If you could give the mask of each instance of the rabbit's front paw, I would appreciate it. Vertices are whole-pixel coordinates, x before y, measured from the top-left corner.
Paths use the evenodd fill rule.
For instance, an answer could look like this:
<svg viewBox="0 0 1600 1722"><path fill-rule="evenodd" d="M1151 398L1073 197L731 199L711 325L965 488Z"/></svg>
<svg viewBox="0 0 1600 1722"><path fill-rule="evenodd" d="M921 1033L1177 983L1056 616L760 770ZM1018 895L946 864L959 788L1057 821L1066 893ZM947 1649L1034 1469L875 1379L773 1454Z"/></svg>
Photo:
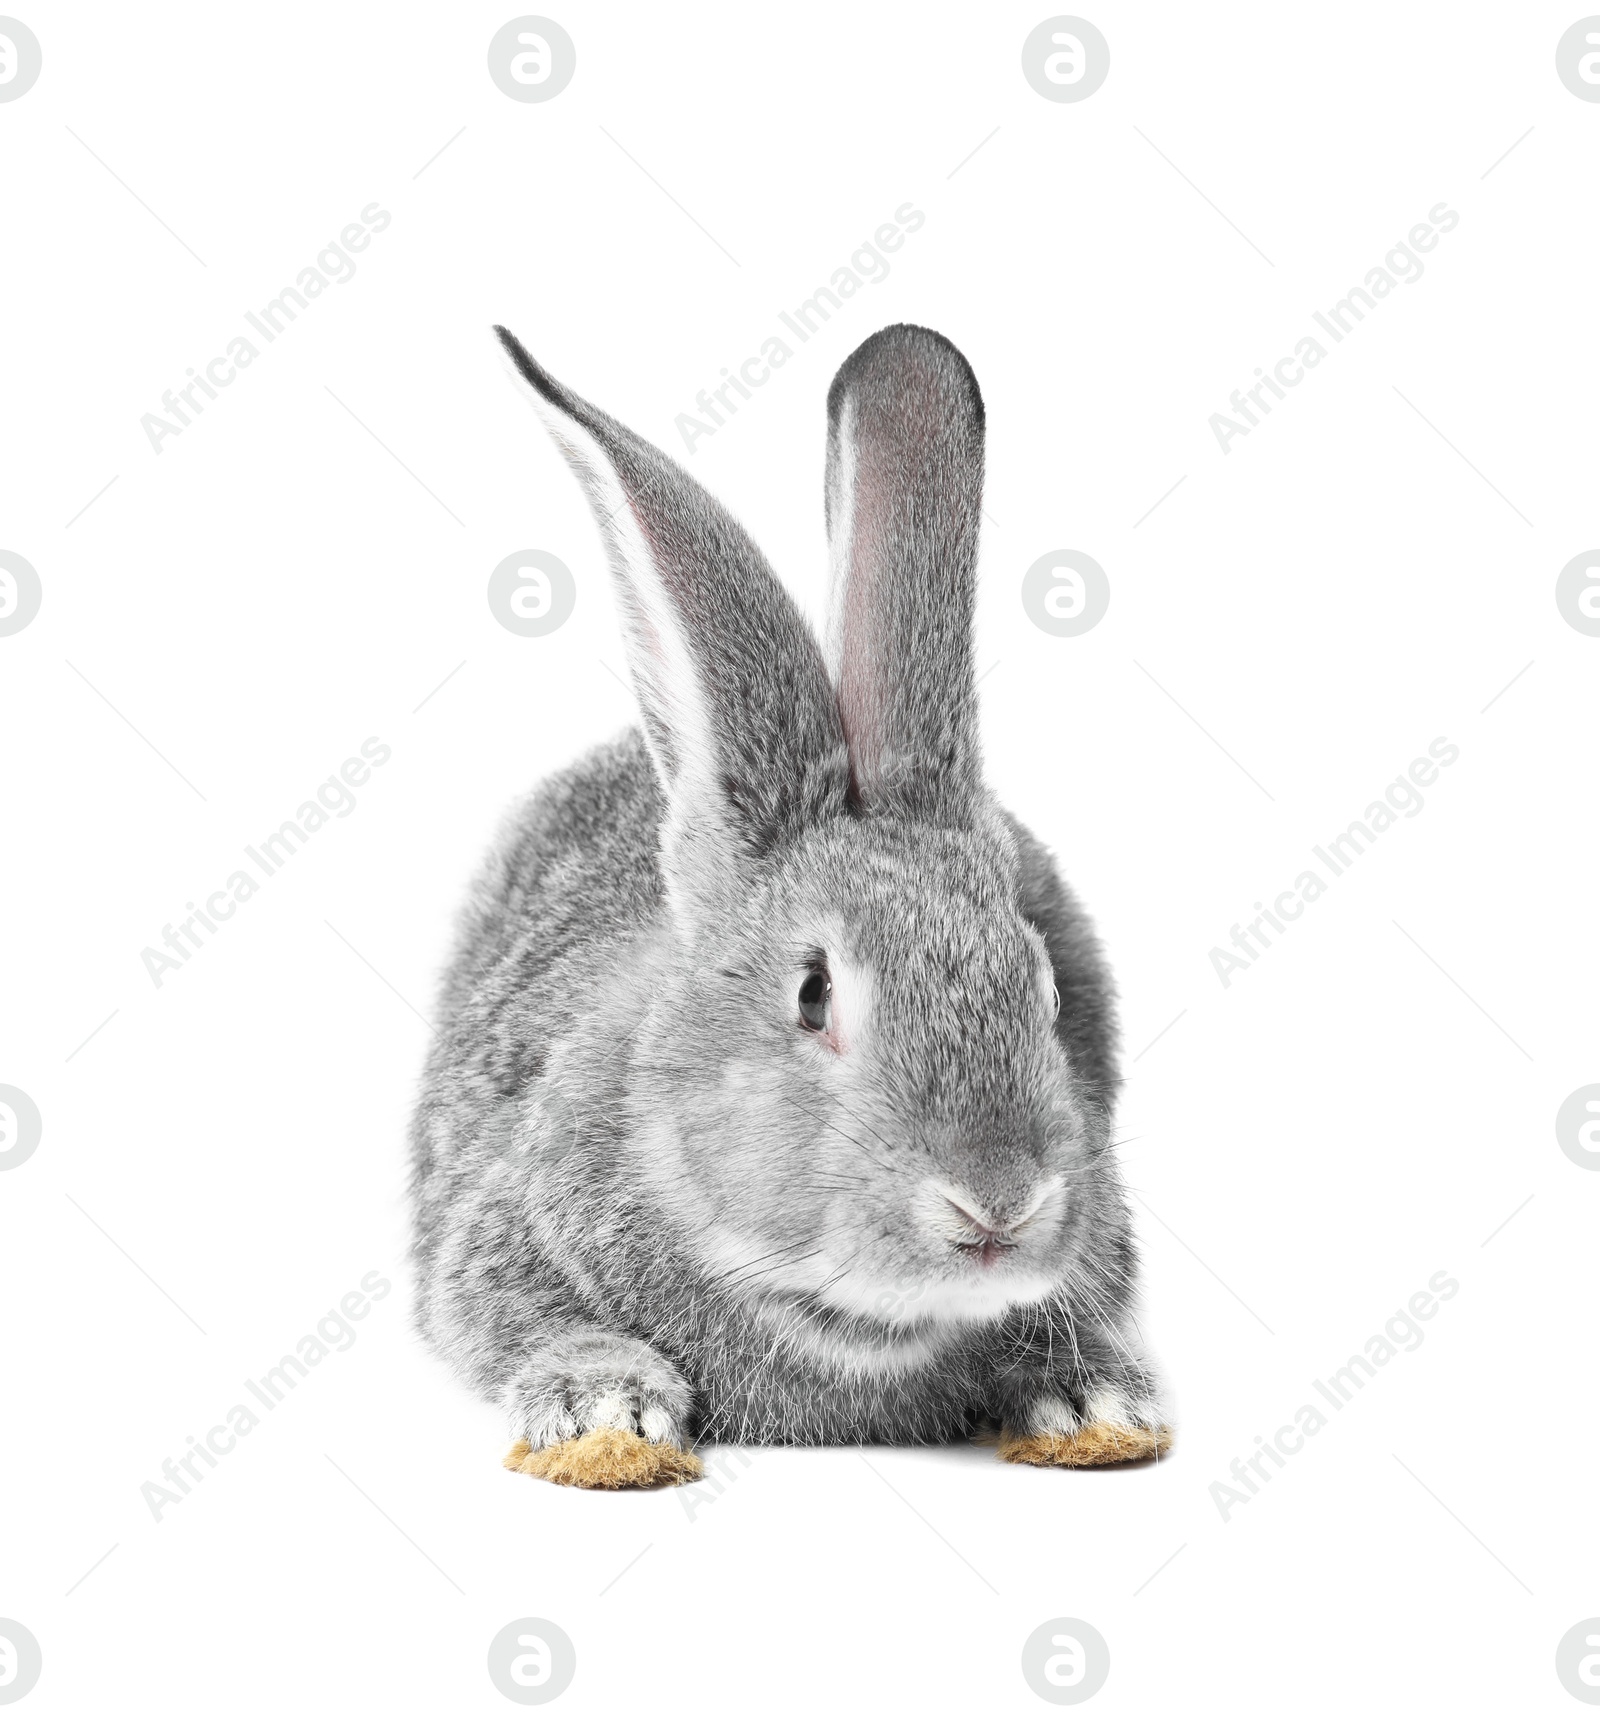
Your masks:
<svg viewBox="0 0 1600 1722"><path fill-rule="evenodd" d="M1172 1432L1154 1403L1138 1401L1114 1388L1101 1387L1086 1394L1081 1414L1063 1398L1042 1398L1031 1407L1022 1428L1007 1427L1000 1438L999 1457L1004 1461L1042 1466L1092 1467L1160 1457L1172 1446Z"/></svg>
<svg viewBox="0 0 1600 1722"><path fill-rule="evenodd" d="M703 1474L703 1465L697 1455L667 1443L654 1443L626 1430L599 1428L580 1436L537 1449L521 1439L515 1442L503 1461L505 1468L568 1486L609 1489L654 1487L694 1481Z"/></svg>
<svg viewBox="0 0 1600 1722"><path fill-rule="evenodd" d="M685 1448L692 1401L688 1385L673 1365L642 1341L596 1332L565 1335L547 1344L510 1384L504 1397L515 1443L503 1462L507 1468L571 1486L598 1488L646 1487L693 1480L702 1474L701 1461Z"/></svg>

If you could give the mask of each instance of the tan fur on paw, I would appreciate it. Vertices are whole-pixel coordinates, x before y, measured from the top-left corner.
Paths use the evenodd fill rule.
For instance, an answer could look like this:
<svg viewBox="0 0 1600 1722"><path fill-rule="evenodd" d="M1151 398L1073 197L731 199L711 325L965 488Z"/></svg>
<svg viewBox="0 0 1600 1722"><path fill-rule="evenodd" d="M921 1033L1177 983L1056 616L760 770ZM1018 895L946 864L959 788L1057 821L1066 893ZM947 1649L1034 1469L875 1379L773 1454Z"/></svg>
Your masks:
<svg viewBox="0 0 1600 1722"><path fill-rule="evenodd" d="M1086 1467L1114 1464L1160 1456L1168 1451L1172 1443L1172 1430L1164 1424L1157 1429L1137 1428L1097 1421L1071 1434L1019 1435L1009 1430L1003 1431L998 1451L1001 1460L1040 1466Z"/></svg>
<svg viewBox="0 0 1600 1722"><path fill-rule="evenodd" d="M573 1439L535 1450L521 1439L514 1444L502 1462L507 1469L564 1485L600 1489L645 1488L691 1482L703 1475L703 1464L697 1456L666 1443L652 1443L631 1432L601 1427Z"/></svg>

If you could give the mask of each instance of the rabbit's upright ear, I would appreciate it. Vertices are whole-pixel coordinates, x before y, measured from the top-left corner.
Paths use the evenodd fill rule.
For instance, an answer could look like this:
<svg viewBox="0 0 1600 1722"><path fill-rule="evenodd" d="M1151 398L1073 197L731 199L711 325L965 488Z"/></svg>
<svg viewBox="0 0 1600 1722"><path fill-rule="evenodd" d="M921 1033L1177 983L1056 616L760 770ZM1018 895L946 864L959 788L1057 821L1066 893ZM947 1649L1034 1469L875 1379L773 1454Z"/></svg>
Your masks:
<svg viewBox="0 0 1600 1722"><path fill-rule="evenodd" d="M873 335L846 360L830 388L826 502L832 581L829 651L850 758L853 800L865 811L893 810L947 824L970 824L979 787L980 769L972 633L984 457L984 408L976 380L963 355L945 338L926 328L896 324Z"/></svg>
<svg viewBox="0 0 1600 1722"><path fill-rule="evenodd" d="M846 805L847 769L842 732L820 649L801 615L743 529L706 491L656 448L555 381L504 328L495 330L552 435L584 484L608 550L648 744L667 795L662 859L675 908L713 909L738 890L740 860L764 854L793 830Z"/></svg>

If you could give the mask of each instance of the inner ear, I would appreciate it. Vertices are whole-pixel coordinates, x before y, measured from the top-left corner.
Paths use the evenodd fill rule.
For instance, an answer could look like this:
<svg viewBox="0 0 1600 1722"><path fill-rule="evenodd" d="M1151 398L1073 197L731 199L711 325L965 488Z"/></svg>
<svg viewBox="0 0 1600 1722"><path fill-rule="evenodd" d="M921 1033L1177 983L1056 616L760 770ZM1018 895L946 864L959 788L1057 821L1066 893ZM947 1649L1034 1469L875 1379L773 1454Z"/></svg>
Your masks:
<svg viewBox="0 0 1600 1722"><path fill-rule="evenodd" d="M852 802L863 810L893 809L955 825L971 825L980 788L972 632L983 465L983 407L975 379L958 350L932 331L899 324L868 339L842 366L830 390L826 497L833 587L828 640L840 715L849 751Z"/></svg>

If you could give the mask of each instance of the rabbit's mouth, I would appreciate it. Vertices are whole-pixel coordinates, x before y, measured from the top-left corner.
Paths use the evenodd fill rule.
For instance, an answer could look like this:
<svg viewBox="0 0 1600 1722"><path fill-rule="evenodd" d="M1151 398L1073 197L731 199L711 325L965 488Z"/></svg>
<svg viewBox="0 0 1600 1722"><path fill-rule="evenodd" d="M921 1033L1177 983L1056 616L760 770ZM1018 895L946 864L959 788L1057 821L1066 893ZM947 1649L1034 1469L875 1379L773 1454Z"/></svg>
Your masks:
<svg viewBox="0 0 1600 1722"><path fill-rule="evenodd" d="M1065 1182L1054 1174L1011 1193L996 1190L985 1203L959 1185L930 1179L920 1188L911 1216L917 1239L903 1265L886 1282L847 1260L841 1268L825 1258L810 1264L819 1274L817 1297L848 1317L871 1317L889 1330L928 1331L996 1320L1017 1304L1034 1303L1051 1293L1057 1277L1052 1240L1058 1235L1065 1208Z"/></svg>
<svg viewBox="0 0 1600 1722"><path fill-rule="evenodd" d="M959 1254L983 1268L994 1268L1005 1259L1007 1255L1017 1247L1017 1240L1009 1235L985 1233L979 1241L960 1241L955 1247Z"/></svg>

